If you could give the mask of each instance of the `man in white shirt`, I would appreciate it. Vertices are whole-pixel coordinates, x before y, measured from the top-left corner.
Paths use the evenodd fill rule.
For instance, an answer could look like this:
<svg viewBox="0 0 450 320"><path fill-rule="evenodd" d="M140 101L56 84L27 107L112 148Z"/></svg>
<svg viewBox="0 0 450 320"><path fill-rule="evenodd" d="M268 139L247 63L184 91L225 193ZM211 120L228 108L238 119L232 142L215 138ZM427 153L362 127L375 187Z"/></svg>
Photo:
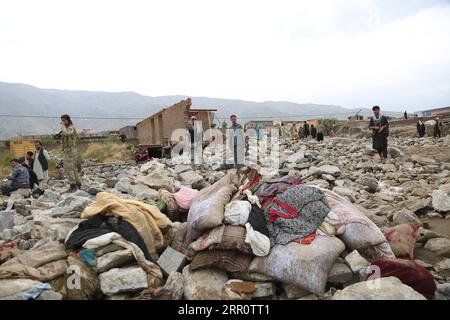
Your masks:
<svg viewBox="0 0 450 320"><path fill-rule="evenodd" d="M41 141L36 141L35 144L36 151L33 163L33 170L36 174L38 178L39 182L45 179L48 179L48 162L50 159L48 152L44 149Z"/></svg>

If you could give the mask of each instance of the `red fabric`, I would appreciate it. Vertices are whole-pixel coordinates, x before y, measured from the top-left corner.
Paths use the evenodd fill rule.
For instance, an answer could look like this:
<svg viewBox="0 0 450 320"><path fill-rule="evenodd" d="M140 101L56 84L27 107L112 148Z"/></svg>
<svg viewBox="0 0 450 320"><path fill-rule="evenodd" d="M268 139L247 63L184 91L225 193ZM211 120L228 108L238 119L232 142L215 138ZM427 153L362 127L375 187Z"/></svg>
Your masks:
<svg viewBox="0 0 450 320"><path fill-rule="evenodd" d="M306 237L302 239L298 239L293 242L296 242L304 245L308 245L312 243L315 239L317 235L317 234L315 231Z"/></svg>
<svg viewBox="0 0 450 320"><path fill-rule="evenodd" d="M288 212L288 214L285 214L278 211L272 208L269 212L269 220L272 224L273 223L279 218L290 219L297 218L298 216L298 212L292 207L284 202L281 201L277 199L274 199L273 202L274 202L280 207Z"/></svg>
<svg viewBox="0 0 450 320"><path fill-rule="evenodd" d="M404 284L409 286L421 294L429 300L433 300L436 289L436 285L432 274L426 269L412 260L396 259L380 259L372 262L371 265L380 267L381 277L388 277L392 276L397 278L403 282Z"/></svg>
<svg viewBox="0 0 450 320"><path fill-rule="evenodd" d="M244 191L259 183L260 182L260 178L259 175L256 175L255 178L244 186L240 193L243 194Z"/></svg>
<svg viewBox="0 0 450 320"><path fill-rule="evenodd" d="M275 197L269 197L265 199L261 206L261 207L263 210L267 209L268 206L273 202L274 198Z"/></svg>

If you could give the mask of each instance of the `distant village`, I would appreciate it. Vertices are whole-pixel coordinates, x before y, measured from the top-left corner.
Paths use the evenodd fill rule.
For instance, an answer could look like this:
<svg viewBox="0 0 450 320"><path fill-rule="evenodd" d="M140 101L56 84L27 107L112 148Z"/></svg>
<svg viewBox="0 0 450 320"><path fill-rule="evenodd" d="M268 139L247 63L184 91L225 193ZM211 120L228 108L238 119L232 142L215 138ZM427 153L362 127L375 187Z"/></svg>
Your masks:
<svg viewBox="0 0 450 320"><path fill-rule="evenodd" d="M95 132L88 128L80 128L78 134L81 142L97 142L107 140L115 140L125 142L137 146L148 148L150 154L155 150L160 150L165 139L171 139L172 132L176 129L185 128L190 118L194 116L201 122L204 130L211 128L221 129L224 134L227 127L226 121L220 122L215 116L216 108L202 109L193 108L193 101L189 98L165 108L134 125L126 126L116 130L101 132ZM450 123L450 106L441 108L425 110L403 116L399 118L390 118L392 126L415 125L419 118L425 121L432 120L439 117L444 125ZM269 130L282 126L287 129L294 127L296 131L303 126L305 122L310 126L319 127L323 119L289 120L282 119L273 121L265 120L251 120L243 123L244 129L255 128ZM21 155L34 148L34 141L49 137L48 135L34 135L14 138L7 141L0 142L0 149L8 149L12 155ZM345 120L337 120L341 128L339 133L344 135L360 133L364 131L370 118L356 114Z"/></svg>

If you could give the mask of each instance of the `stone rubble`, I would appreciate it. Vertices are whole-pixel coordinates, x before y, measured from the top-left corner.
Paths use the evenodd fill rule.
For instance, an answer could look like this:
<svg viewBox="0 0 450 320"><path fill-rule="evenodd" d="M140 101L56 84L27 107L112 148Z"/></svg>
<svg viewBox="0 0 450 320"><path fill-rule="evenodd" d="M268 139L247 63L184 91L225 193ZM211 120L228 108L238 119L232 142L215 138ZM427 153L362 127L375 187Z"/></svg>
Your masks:
<svg viewBox="0 0 450 320"><path fill-rule="evenodd" d="M389 158L382 164L377 161L369 139L330 138L321 143L315 141L285 142L280 147L280 175L293 175L305 179L305 183L329 189L367 210L386 224L381 229L407 223L420 225L415 256L416 261L433 273L437 284L436 299L450 300L450 261L449 257L450 239L450 152L438 152L443 148L450 149L450 137L435 139L391 136L389 140ZM236 273L230 273L214 268L190 272L186 254L171 244L170 232L164 232L165 246L154 263L161 272L162 279L153 277L138 265L131 249L105 247L97 252L97 264L95 268L87 268L76 256L67 257L68 265L82 268L82 284L89 283L81 293L52 281L53 290L42 293L39 299L129 299L145 291L155 297L155 292L170 292L171 299L230 299L234 300L263 299L423 299L421 295L395 278L381 278L381 288L370 292L358 273L370 264L359 251L343 252L333 266L328 277L327 294L319 296L299 288L272 280ZM79 225L81 212L95 201L95 195L100 192L111 192L123 199L130 199L152 204L158 199L158 190L163 188L174 194L183 186L200 190L220 180L228 170L213 157L202 166L193 167L170 160L152 160L140 165L126 161L111 163L86 163L82 171L82 188L74 194L67 193L68 186L65 180L51 179L40 187L42 194L38 196L22 191L14 192L11 197L0 197L0 269L5 261L2 255L2 246L17 241L17 247L11 255L16 256L42 243L57 241L63 243L71 231ZM66 281L70 275L65 275L58 280ZM264 162L274 161L269 156Z"/></svg>

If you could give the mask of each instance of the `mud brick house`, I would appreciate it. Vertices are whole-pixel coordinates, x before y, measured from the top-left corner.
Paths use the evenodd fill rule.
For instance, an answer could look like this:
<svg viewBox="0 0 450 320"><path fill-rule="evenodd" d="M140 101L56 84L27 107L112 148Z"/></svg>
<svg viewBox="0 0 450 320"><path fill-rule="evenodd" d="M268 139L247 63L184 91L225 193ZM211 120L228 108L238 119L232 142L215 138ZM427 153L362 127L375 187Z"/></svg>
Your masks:
<svg viewBox="0 0 450 320"><path fill-rule="evenodd" d="M160 148L165 138L170 139L173 131L176 129L185 129L188 121L192 116L196 116L199 121L202 121L202 125L204 130L215 127L214 120L214 113L218 109L198 109L192 108L192 102L190 98L177 103L169 107L163 109L140 122L136 124L137 128L138 138L139 144L147 146L151 148Z"/></svg>

